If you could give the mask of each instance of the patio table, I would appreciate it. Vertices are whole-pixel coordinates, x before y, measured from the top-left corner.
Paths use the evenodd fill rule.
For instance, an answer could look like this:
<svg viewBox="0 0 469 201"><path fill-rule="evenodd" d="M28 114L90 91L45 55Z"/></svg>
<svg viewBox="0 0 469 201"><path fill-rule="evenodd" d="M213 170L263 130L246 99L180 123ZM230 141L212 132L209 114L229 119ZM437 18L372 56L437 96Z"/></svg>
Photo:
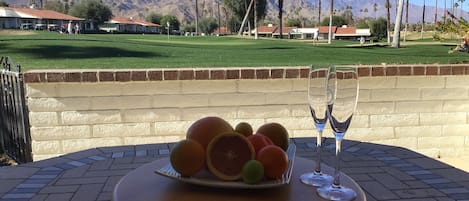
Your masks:
<svg viewBox="0 0 469 201"><path fill-rule="evenodd" d="M130 172L121 179L114 188L113 197L113 201L151 201L155 200L162 201L174 201L172 200L185 201L201 200L208 201L265 201L300 201L323 200L316 193L316 188L304 184L299 181L299 176L303 173L312 171L314 166L314 162L301 157L295 157L294 162L292 175L290 183L285 185L264 189L228 189L212 187L208 187L185 183L159 175L155 174L154 171L168 164L169 162L168 158L159 159L138 168ZM365 201L366 197L359 185L346 175L342 173L341 178L342 184L356 191L358 196L356 201ZM322 169L329 174L333 174L333 169L325 164Z"/></svg>

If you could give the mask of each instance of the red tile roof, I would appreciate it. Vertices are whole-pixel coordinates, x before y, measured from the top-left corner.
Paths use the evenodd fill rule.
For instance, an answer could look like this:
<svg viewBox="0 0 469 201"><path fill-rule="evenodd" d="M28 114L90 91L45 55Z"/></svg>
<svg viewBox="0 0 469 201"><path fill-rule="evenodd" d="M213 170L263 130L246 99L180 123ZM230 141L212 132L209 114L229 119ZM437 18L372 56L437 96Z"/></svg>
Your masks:
<svg viewBox="0 0 469 201"><path fill-rule="evenodd" d="M261 26L256 29L258 29L258 33L270 34L275 32L275 29L276 31L278 27L274 26Z"/></svg>
<svg viewBox="0 0 469 201"><path fill-rule="evenodd" d="M16 8L10 7L12 8L7 8L14 11L26 14L27 15L29 15L39 19L52 19L67 20L80 21L84 19L79 18L69 15L50 10L33 9L29 8Z"/></svg>
<svg viewBox="0 0 469 201"><path fill-rule="evenodd" d="M155 24L150 22L146 22L146 21L138 19L134 19L125 17L113 17L110 21L111 23L126 24L131 24L147 26L160 26L159 24Z"/></svg>
<svg viewBox="0 0 469 201"><path fill-rule="evenodd" d="M222 28L217 28L214 32L214 33L223 34L229 34L230 32L230 30L226 27L220 27Z"/></svg>
<svg viewBox="0 0 469 201"><path fill-rule="evenodd" d="M290 33L293 29L297 29L297 27L282 27L282 34L286 34ZM278 29L280 28L276 29L274 33L280 34L278 33L280 33L280 29Z"/></svg>
<svg viewBox="0 0 469 201"><path fill-rule="evenodd" d="M344 34L350 35L351 34L356 34L356 28L354 27L338 27L336 33L337 35Z"/></svg>
<svg viewBox="0 0 469 201"><path fill-rule="evenodd" d="M329 33L329 26L320 26L319 29L319 33ZM337 29L337 28L336 26L332 26L332 32L335 33Z"/></svg>

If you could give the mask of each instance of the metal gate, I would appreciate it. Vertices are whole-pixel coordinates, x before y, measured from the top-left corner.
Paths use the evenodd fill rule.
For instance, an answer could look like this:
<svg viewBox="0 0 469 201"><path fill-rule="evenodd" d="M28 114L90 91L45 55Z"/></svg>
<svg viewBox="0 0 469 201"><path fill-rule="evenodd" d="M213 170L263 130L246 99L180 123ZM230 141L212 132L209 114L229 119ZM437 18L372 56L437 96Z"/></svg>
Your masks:
<svg viewBox="0 0 469 201"><path fill-rule="evenodd" d="M0 62L2 68L0 72L0 144L3 151L10 157L19 163L32 162L31 140L30 133L29 117L25 99L25 92L23 78L21 71L20 65L14 64L9 57L1 57Z"/></svg>

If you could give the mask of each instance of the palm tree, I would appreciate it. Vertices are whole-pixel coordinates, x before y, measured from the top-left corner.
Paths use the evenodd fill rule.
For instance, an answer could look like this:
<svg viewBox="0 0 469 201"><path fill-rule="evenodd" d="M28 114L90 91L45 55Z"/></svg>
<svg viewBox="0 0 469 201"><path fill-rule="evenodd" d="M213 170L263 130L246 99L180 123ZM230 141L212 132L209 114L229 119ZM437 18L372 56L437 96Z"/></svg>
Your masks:
<svg viewBox="0 0 469 201"><path fill-rule="evenodd" d="M332 21L334 9L333 10L334 6L334 0L330 0L330 9L329 24L328 42L328 44L331 44L332 42Z"/></svg>
<svg viewBox="0 0 469 201"><path fill-rule="evenodd" d="M435 27L436 26L438 19L437 20L438 6L438 0L435 0L435 8L434 23Z"/></svg>
<svg viewBox="0 0 469 201"><path fill-rule="evenodd" d="M390 9L391 5L389 1L390 0L386 0L385 7L387 10L387 43L389 44L391 43L390 36Z"/></svg>
<svg viewBox="0 0 469 201"><path fill-rule="evenodd" d="M321 0L318 0L318 25L322 24L321 23Z"/></svg>
<svg viewBox="0 0 469 201"><path fill-rule="evenodd" d="M377 12L378 8L377 10L378 5L379 4L375 3L373 5L373 10L375 14L375 20L377 16L376 17Z"/></svg>
<svg viewBox="0 0 469 201"><path fill-rule="evenodd" d="M425 23L425 13L426 7L425 0L423 2L422 20L421 31L421 39L423 39L423 35Z"/></svg>
<svg viewBox="0 0 469 201"><path fill-rule="evenodd" d="M409 12L408 14L409 10L409 0L406 0L406 13L405 26L405 30L404 39L403 39L405 43L406 39L406 38L408 27Z"/></svg>
<svg viewBox="0 0 469 201"><path fill-rule="evenodd" d="M401 47L400 46L400 28L402 20L403 2L403 0L399 0L398 9L398 11L396 15L395 25L394 30L394 34L393 38L392 47L397 48Z"/></svg>
<svg viewBox="0 0 469 201"><path fill-rule="evenodd" d="M280 32L279 38L282 39L283 37L283 25L282 27L283 23L283 0L278 0L278 4L279 12L278 16L279 18L279 34Z"/></svg>
<svg viewBox="0 0 469 201"><path fill-rule="evenodd" d="M195 34L198 35L198 26L199 28L198 23L199 12L198 5L198 0L195 0Z"/></svg>

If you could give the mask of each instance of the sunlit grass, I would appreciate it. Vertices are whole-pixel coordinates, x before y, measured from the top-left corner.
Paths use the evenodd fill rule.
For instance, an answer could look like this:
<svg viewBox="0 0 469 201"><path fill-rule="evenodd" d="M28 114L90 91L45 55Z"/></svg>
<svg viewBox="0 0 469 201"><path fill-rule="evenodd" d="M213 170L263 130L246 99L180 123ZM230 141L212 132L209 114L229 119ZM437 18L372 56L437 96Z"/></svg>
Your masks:
<svg viewBox="0 0 469 201"><path fill-rule="evenodd" d="M17 63L22 65L26 69L55 69L138 68L220 67L279 66L301 66L315 64L379 64L383 63L394 64L445 63L464 63L469 61L467 53L460 53L448 54L448 50L452 49L458 41L456 40L443 43L427 38L423 40L413 39L403 44L402 48L397 49L388 47L383 43L368 44L364 46L360 46L358 41L333 41L333 44L315 44L309 41L268 39L254 40L250 38L232 37L196 37L174 36L158 35L144 34L98 34L68 35L41 31L34 34L7 34L0 32L0 56L9 56Z"/></svg>

